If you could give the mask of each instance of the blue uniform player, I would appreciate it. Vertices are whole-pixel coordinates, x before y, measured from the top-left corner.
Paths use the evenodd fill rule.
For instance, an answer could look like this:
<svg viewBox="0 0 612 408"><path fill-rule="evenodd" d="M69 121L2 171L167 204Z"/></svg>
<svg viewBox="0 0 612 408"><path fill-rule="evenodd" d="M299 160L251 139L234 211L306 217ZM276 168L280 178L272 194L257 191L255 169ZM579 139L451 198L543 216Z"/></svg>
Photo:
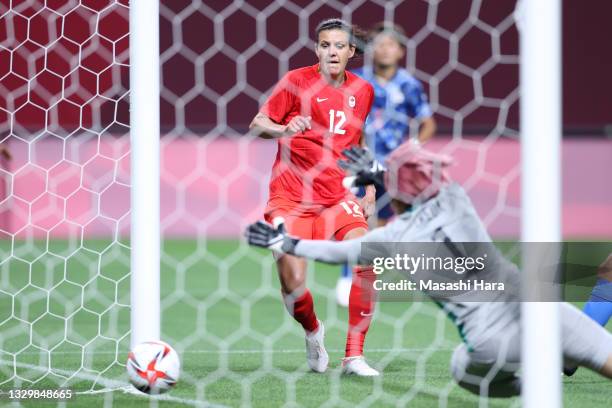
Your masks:
<svg viewBox="0 0 612 408"><path fill-rule="evenodd" d="M585 304L584 311L590 317L604 327L612 317L612 255L611 253L599 268L598 273L598 279L596 284L592 291L589 301Z"/></svg>
<svg viewBox="0 0 612 408"><path fill-rule="evenodd" d="M398 66L405 53L403 42L404 35L400 27L380 24L371 31L371 47L372 65L368 64L354 72L371 83L375 90L374 102L365 126L366 143L375 156L379 163L384 163L387 156L409 137L411 120L420 125L416 141L424 143L434 135L436 124L424 90L422 84L407 71ZM392 212L389 206L389 200L385 193L384 186L376 186L377 194L378 226L385 225L392 216Z"/></svg>
<svg viewBox="0 0 612 408"><path fill-rule="evenodd" d="M592 290L591 295L584 307L584 313L600 325L605 327L612 317L612 252L600 266L597 275L597 281ZM567 376L571 376L576 372L577 368L575 365L574 367L565 367L564 372Z"/></svg>
<svg viewBox="0 0 612 408"><path fill-rule="evenodd" d="M375 93L372 107L365 126L366 144L374 154L379 163L384 163L387 156L409 138L411 122L419 124L418 136L413 140L423 144L435 134L436 124L421 83L406 70L398 66L405 55L404 39L405 35L400 27L381 22L370 31L370 46L368 50L372 62L353 72L365 79L373 85ZM384 226L393 215L388 196L383 185L376 185L376 209L378 226ZM336 288L337 303L347 307L351 284L350 267L345 265Z"/></svg>

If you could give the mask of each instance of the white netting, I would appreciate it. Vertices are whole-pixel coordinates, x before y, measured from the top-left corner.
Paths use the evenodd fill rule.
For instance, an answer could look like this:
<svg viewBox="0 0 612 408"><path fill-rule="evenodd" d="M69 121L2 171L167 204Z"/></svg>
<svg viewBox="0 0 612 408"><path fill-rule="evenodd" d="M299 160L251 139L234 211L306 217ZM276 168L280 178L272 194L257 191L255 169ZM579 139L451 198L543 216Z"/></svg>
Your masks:
<svg viewBox="0 0 612 408"><path fill-rule="evenodd" d="M124 353L118 351L129 343L129 246L127 240L121 240L129 225L129 152L127 102L128 40L128 2L71 1L63 2L13 1L0 4L0 49L2 64L0 83L1 141L12 157L2 164L1 220L0 295L2 301L0 323L0 388L55 388L79 383L80 392L93 389L99 378L120 378L123 374Z"/></svg>
<svg viewBox="0 0 612 408"><path fill-rule="evenodd" d="M262 217L275 144L247 135L247 125L276 82L288 69L315 64L312 29L324 18L342 17L366 28L382 20L394 21L405 29L409 37L405 66L425 84L442 136L431 144L455 156L460 164L453 175L466 186L486 222L497 236L516 236L518 215L518 144L513 140L517 128L518 42L513 16L514 1L315 1L170 1L160 4L162 175L162 338L176 348L185 364L181 383L171 396L188 405L203 401L228 405L416 404L448 406L478 401L457 389L447 371L451 350L458 342L455 328L429 303L379 305L366 345L366 356L386 375L372 382L342 380L337 366L343 350L347 324L346 311L335 306L334 285L340 271L330 267L310 267L308 280L318 315L325 321L332 365L329 375L318 378L306 370L301 329L283 309L273 257L248 247L238 239L247 224ZM50 1L4 1L0 7L0 128L2 142L14 155L2 170L6 188L0 202L0 334L0 387L69 385L80 391L107 390L125 386L124 363L129 341L129 186L127 1ZM120 406L128 397L114 391L80 396Z"/></svg>

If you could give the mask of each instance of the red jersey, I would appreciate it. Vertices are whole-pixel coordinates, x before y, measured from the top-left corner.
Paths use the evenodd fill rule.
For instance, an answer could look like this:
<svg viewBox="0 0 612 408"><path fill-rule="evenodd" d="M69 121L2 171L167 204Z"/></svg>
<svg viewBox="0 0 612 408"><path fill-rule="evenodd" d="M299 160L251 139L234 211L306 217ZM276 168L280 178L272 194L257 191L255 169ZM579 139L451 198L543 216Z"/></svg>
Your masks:
<svg viewBox="0 0 612 408"><path fill-rule="evenodd" d="M261 108L261 112L277 123L285 125L295 116L311 117L312 128L291 136L278 138L278 151L273 166L269 192L270 198L283 197L296 202L330 205L340 201L348 194L342 184L345 173L337 164L337 160L343 157L342 151L351 146L359 144L363 126L372 104L374 93L373 87L366 81L346 70L345 82L337 88L328 84L321 76L318 64L288 72L276 86L272 94Z"/></svg>

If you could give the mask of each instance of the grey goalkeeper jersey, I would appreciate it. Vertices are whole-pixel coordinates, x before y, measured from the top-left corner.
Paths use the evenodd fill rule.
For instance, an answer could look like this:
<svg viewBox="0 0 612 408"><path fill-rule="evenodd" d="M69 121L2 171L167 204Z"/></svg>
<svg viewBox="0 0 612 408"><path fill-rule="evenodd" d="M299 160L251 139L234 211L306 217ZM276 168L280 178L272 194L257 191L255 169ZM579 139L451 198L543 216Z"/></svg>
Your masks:
<svg viewBox="0 0 612 408"><path fill-rule="evenodd" d="M397 217L394 221L383 227L372 230L359 239L341 242L300 240L295 249L296 255L329 263L353 262L360 264L372 264L375 256L395 257L397 247L393 245L379 245L380 250L376 251L361 250L373 243L426 243L439 242L453 247L461 252L458 256L471 256L469 252L476 248L479 253L485 250L487 254L486 268L479 270L472 270L469 278L494 283L504 283L504 290L486 291L478 289L454 291L440 290L422 290L445 311L457 326L465 342L472 348L477 348L479 343L483 343L490 337L518 322L520 309L517 298L519 283L518 267L506 260L493 244L471 201L461 186L453 183L442 188L437 196L427 201L411 211ZM412 274L406 274L406 279L417 282L428 278L426 271L416 271ZM464 243L482 243L474 245L464 245ZM457 280L456 274L450 278Z"/></svg>

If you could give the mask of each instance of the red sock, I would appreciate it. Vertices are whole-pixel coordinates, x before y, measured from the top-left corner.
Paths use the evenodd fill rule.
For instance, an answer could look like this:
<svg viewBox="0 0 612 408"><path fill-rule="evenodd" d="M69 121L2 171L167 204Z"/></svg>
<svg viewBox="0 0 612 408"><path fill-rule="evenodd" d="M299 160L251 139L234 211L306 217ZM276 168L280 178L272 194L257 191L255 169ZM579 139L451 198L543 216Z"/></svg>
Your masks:
<svg viewBox="0 0 612 408"><path fill-rule="evenodd" d="M307 289L300 295L296 297L296 292L289 294L283 294L285 305L289 313L293 316L295 320L299 322L306 331L311 332L316 331L319 324L314 309L313 299L309 290Z"/></svg>
<svg viewBox="0 0 612 408"><path fill-rule="evenodd" d="M374 308L374 303L376 299L376 294L373 288L373 283L376 277L371 267L356 266L353 271L353 280L350 293L349 302L349 326L345 351L345 357L353 357L362 355L365 337L369 328Z"/></svg>

